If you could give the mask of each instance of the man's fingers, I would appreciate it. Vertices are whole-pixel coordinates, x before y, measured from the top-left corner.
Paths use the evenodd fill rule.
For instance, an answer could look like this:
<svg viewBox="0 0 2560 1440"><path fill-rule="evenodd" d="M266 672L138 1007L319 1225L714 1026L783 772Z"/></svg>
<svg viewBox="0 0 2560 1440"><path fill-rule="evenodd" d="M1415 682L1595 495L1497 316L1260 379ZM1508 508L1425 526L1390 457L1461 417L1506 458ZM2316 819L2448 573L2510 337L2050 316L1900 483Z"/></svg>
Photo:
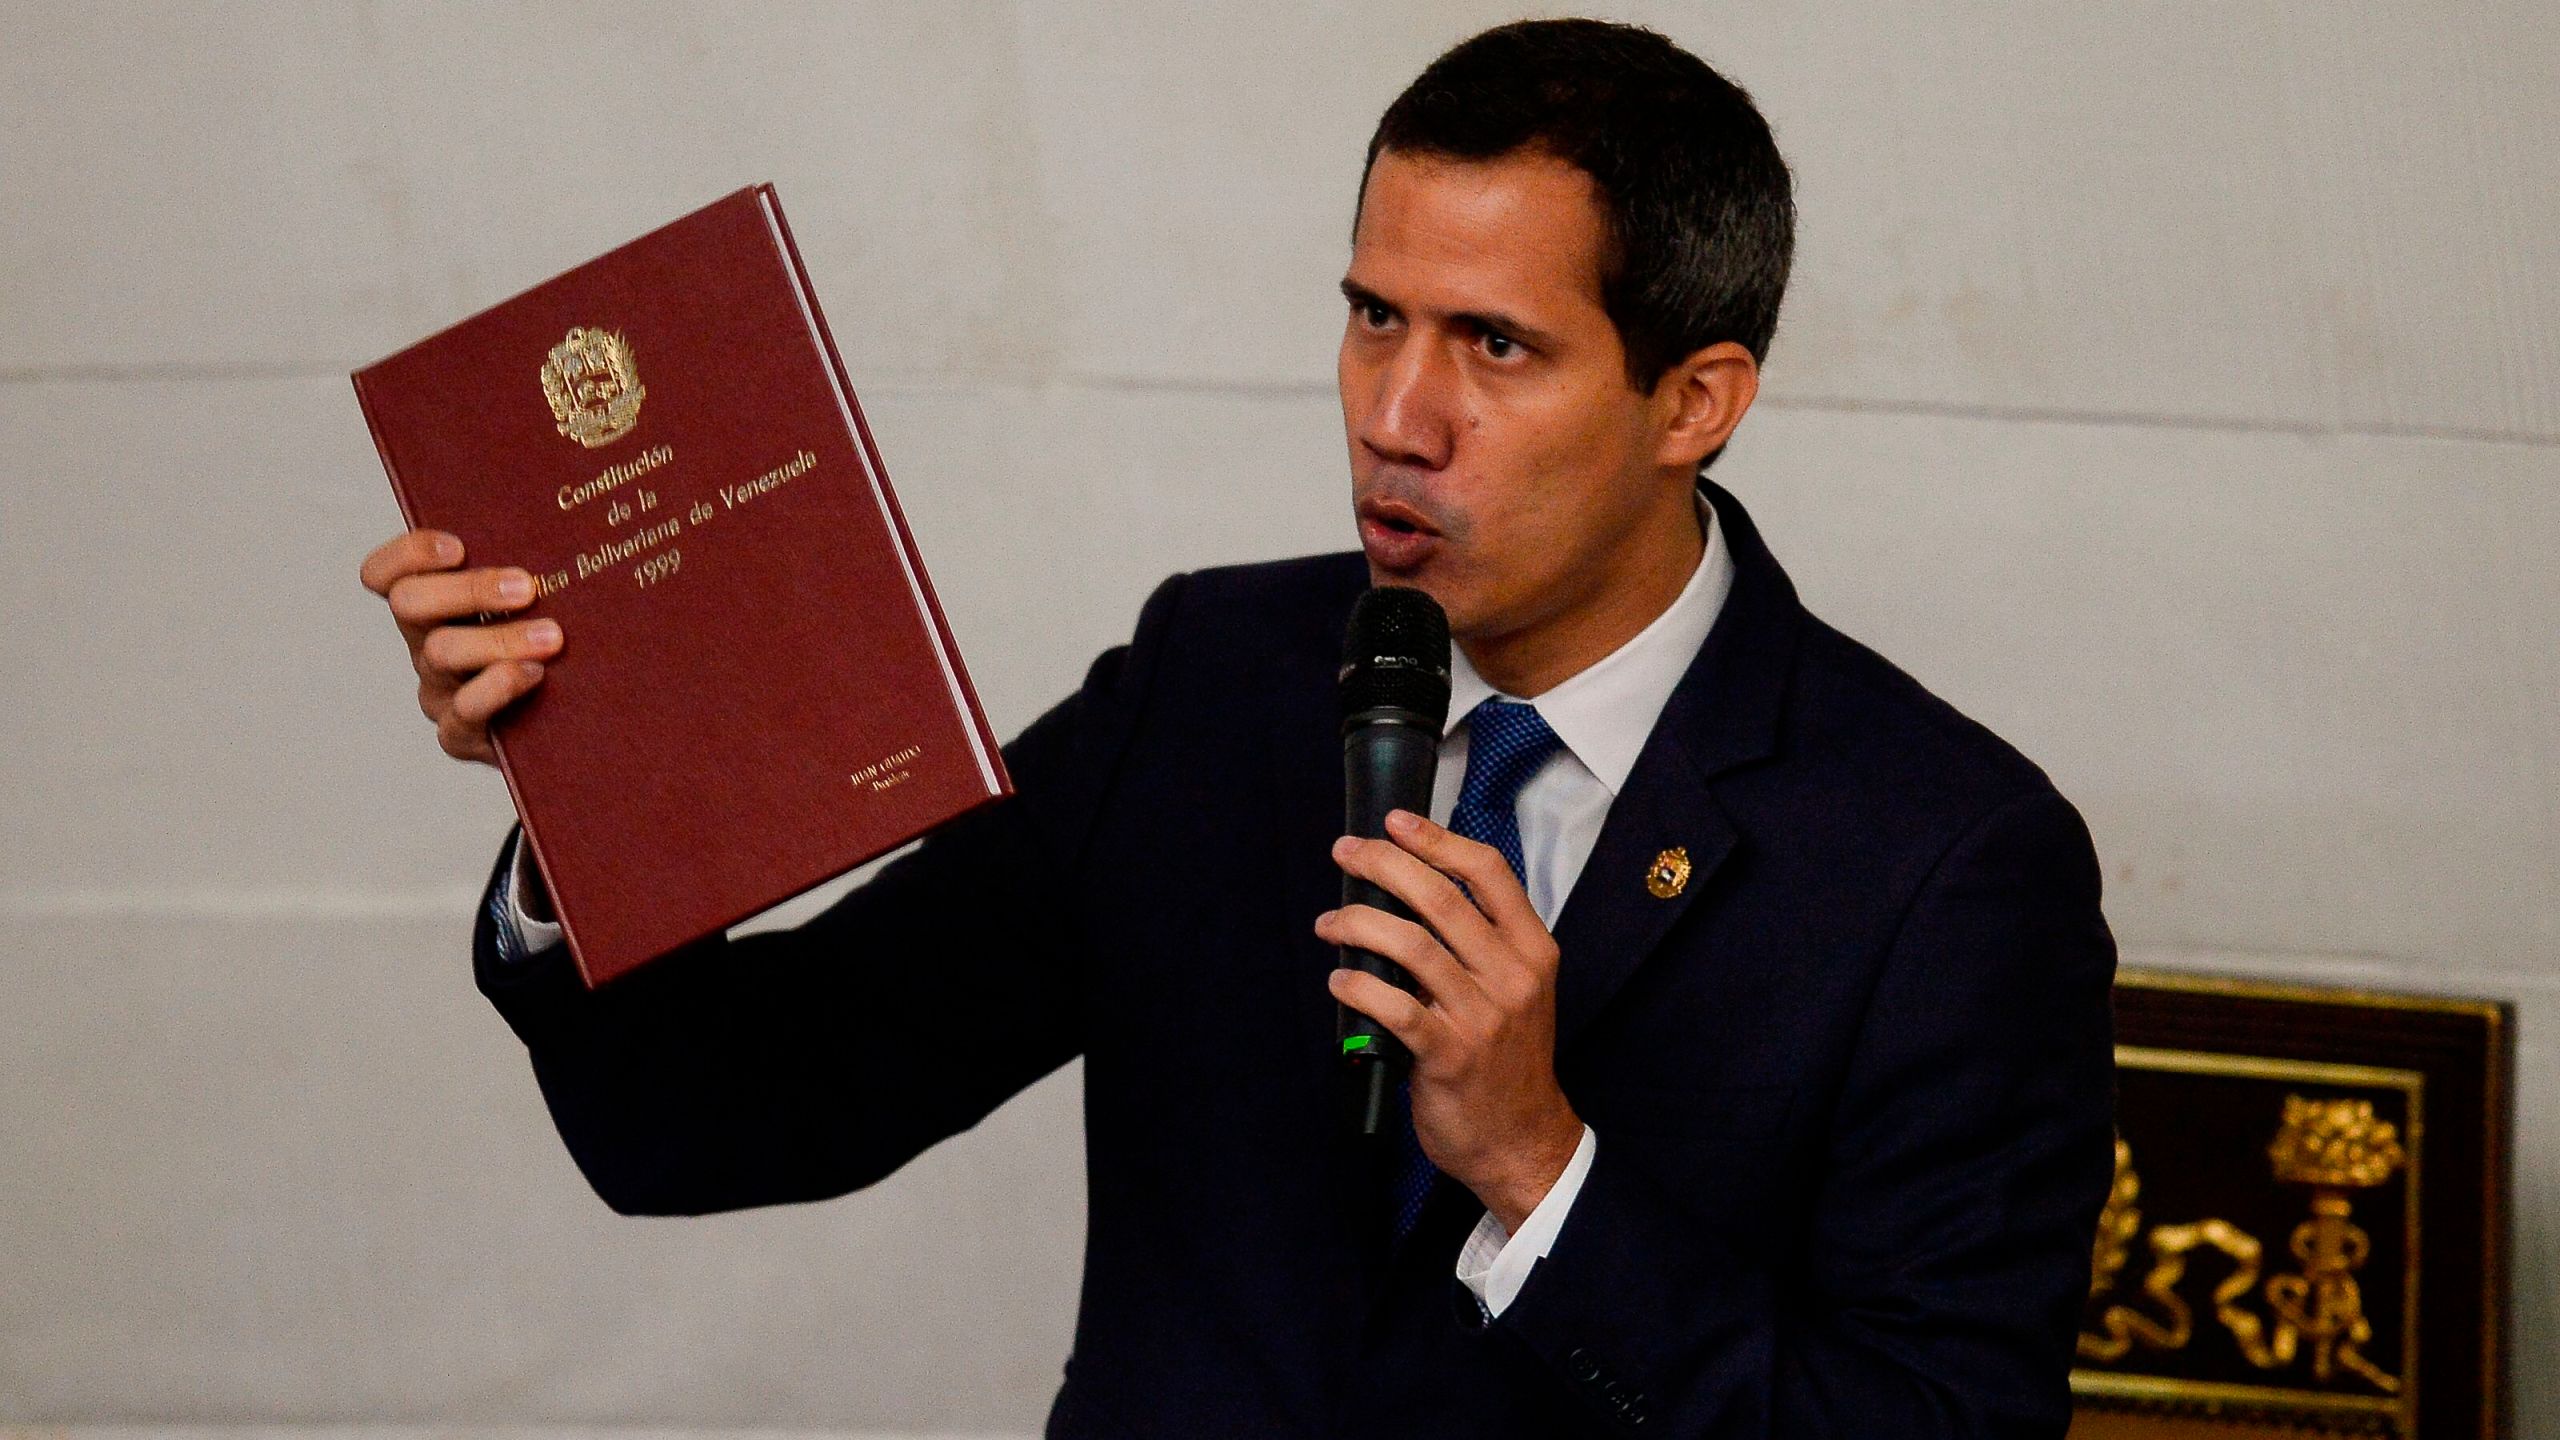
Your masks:
<svg viewBox="0 0 2560 1440"><path fill-rule="evenodd" d="M459 570L465 552L458 536L422 527L394 537L367 554L358 568L361 583L386 600L409 648L420 682L418 696L421 711L435 724L439 746L455 758L488 762L496 757L488 734L489 719L541 682L544 661L557 653L562 643L558 623L547 619L498 624L475 623L483 616L517 611L533 601L538 590L532 574L514 566Z"/></svg>
<svg viewBox="0 0 2560 1440"><path fill-rule="evenodd" d="M421 529L406 532L376 547L360 564L360 582L376 595L387 596L395 583L409 575L459 566L464 554L460 540L447 532Z"/></svg>
<svg viewBox="0 0 2560 1440"><path fill-rule="evenodd" d="M1318 917L1316 932L1329 943L1367 950L1402 965L1413 977L1433 1003L1450 1013L1471 1012L1485 1002L1483 992L1464 966L1436 937L1419 925L1364 905L1353 905Z"/></svg>
<svg viewBox="0 0 2560 1440"><path fill-rule="evenodd" d="M464 684L454 693L451 714L456 720L485 732L490 718L541 682L545 668L537 661L509 661L490 666Z"/></svg>
<svg viewBox="0 0 2560 1440"><path fill-rule="evenodd" d="M458 759L494 763L495 752L489 738L490 718L540 683L545 669L538 661L500 661L484 669L456 688L431 678L422 682L420 694L421 708L436 725L438 744L448 755Z"/></svg>
<svg viewBox="0 0 2560 1440"><path fill-rule="evenodd" d="M520 608L534 599L535 585L530 573L516 567L494 567L474 570L409 574L392 582L386 594L393 614L405 626L430 626L470 617L482 612L509 612Z"/></svg>
<svg viewBox="0 0 2560 1440"><path fill-rule="evenodd" d="M1394 843L1429 867L1461 881L1477 907L1495 926L1517 933L1524 926L1543 932L1544 928L1508 860L1492 846L1459 835L1411 811L1396 810L1387 817L1387 830Z"/></svg>
<svg viewBox="0 0 2560 1440"><path fill-rule="evenodd" d="M1345 837L1335 842L1334 857L1346 872L1375 883L1405 903L1470 965L1473 957L1493 936L1493 925L1451 878L1392 842Z"/></svg>
<svg viewBox="0 0 2560 1440"><path fill-rule="evenodd" d="M458 760L494 763L495 753L485 728L472 726L448 711L437 725L438 744L449 756Z"/></svg>
<svg viewBox="0 0 2560 1440"><path fill-rule="evenodd" d="M558 654L563 640L558 622L546 618L486 625L443 625L427 633L419 649L423 670L441 672L458 683L490 666L504 661L547 660Z"/></svg>
<svg viewBox="0 0 2560 1440"><path fill-rule="evenodd" d="M418 689L419 708L429 721L440 725L451 712L451 698L460 685L452 678L436 673L423 674Z"/></svg>
<svg viewBox="0 0 2560 1440"><path fill-rule="evenodd" d="M1411 995L1377 977L1356 970L1336 969L1329 974L1328 989L1339 1002L1370 1017L1394 1035L1419 1060L1431 1053L1440 1036L1433 1015Z"/></svg>

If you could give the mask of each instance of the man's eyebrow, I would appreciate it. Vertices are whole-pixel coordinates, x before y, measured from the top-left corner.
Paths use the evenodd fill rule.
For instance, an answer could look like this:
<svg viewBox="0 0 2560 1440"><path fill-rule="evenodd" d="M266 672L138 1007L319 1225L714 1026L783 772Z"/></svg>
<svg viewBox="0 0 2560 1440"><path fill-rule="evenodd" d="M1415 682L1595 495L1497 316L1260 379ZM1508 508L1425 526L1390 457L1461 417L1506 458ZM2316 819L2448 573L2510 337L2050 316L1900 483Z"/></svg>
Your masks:
<svg viewBox="0 0 2560 1440"><path fill-rule="evenodd" d="M1557 343L1554 336L1499 312L1474 311L1455 313L1449 317L1455 323L1483 332L1497 333L1526 344L1534 350L1553 351Z"/></svg>
<svg viewBox="0 0 2560 1440"><path fill-rule="evenodd" d="M1507 315L1492 311L1453 312L1448 318L1451 322L1475 330L1501 334L1519 341L1535 349L1552 351L1557 343L1555 336ZM1401 310L1398 306L1351 280L1345 278L1339 286L1348 302L1356 306L1375 305L1392 311Z"/></svg>
<svg viewBox="0 0 2560 1440"><path fill-rule="evenodd" d="M1388 309L1395 308L1373 292L1347 278L1340 282L1340 289L1347 301L1356 306L1376 305Z"/></svg>

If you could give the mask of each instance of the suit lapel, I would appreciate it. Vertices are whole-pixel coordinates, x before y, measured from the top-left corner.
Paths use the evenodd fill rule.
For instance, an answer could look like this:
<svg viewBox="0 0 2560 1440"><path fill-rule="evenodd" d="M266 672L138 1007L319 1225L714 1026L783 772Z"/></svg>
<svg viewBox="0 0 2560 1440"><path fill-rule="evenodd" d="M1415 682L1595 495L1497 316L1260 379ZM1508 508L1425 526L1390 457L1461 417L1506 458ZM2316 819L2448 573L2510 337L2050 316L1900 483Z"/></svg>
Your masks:
<svg viewBox="0 0 2560 1440"><path fill-rule="evenodd" d="M1573 1041L1653 953L1674 923L1693 906L1739 843L1739 835L1712 792L1719 776L1776 752L1778 721L1804 617L1791 583L1769 553L1739 501L1721 487L1702 479L1735 570L1733 586L1704 644L1668 700L1553 928L1559 947L1557 1048L1560 1065ZM1649 886L1648 877L1666 858L1676 872L1685 859L1685 877L1676 885Z"/></svg>
<svg viewBox="0 0 2560 1440"><path fill-rule="evenodd" d="M1656 731L1609 814L1554 930L1562 956L1557 977L1557 1048L1559 1056L1656 947L1669 929L1694 902L1733 848L1737 835L1682 749ZM1670 895L1657 895L1647 881L1658 866L1669 864L1676 874L1680 860L1687 862L1683 883Z"/></svg>

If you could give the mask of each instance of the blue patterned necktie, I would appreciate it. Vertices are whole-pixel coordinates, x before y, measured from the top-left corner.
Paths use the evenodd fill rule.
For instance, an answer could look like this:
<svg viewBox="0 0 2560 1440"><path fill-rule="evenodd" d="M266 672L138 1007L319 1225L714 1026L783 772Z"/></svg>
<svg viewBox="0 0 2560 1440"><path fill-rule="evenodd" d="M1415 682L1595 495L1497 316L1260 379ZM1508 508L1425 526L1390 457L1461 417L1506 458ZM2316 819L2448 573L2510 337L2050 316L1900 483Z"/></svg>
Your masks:
<svg viewBox="0 0 2560 1440"><path fill-rule="evenodd" d="M1532 705L1488 697L1468 715L1469 744L1466 770L1448 827L1457 834L1489 844L1503 855L1516 877L1526 878L1524 852L1515 803L1521 787L1561 745L1561 740ZM1396 1237L1400 1242L1415 1225L1438 1173L1421 1148L1411 1120L1409 1084L1399 1091L1400 1153L1393 1186Z"/></svg>

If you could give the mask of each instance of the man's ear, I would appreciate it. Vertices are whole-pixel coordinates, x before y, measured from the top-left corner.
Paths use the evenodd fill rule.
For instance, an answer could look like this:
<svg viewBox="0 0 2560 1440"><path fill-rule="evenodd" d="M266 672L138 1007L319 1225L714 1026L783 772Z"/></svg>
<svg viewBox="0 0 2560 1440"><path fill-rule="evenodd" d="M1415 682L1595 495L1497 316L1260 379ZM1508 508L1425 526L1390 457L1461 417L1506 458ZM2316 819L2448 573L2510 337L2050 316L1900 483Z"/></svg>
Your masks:
<svg viewBox="0 0 2560 1440"><path fill-rule="evenodd" d="M1693 474L1704 459L1723 447L1757 396L1759 366L1746 348L1729 340L1697 350L1664 373L1653 395L1665 425L1655 462L1665 468Z"/></svg>

